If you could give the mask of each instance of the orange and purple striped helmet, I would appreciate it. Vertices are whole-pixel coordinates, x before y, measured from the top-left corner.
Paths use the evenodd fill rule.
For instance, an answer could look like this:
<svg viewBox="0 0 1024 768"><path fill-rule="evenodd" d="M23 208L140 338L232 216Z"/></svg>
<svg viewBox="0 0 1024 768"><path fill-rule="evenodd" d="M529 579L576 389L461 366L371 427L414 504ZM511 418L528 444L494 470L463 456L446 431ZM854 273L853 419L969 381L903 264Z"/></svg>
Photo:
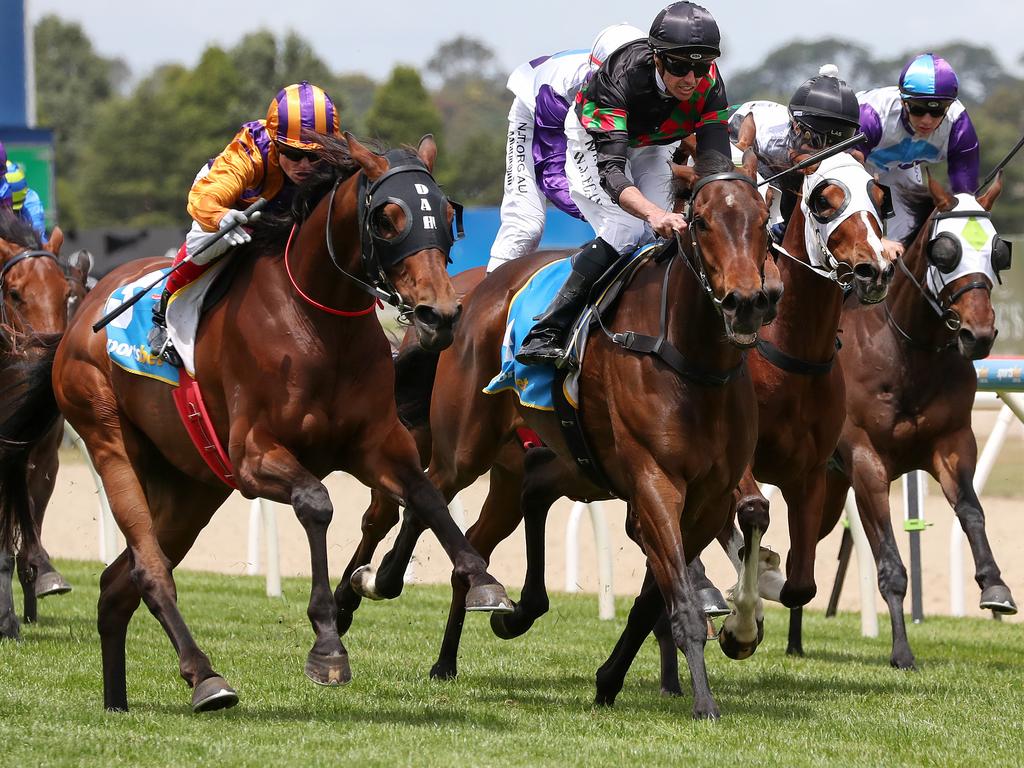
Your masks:
<svg viewBox="0 0 1024 768"><path fill-rule="evenodd" d="M320 150L320 145L314 142L303 141L303 133L310 131L330 135L340 134L338 113L331 99L324 90L305 81L284 87L271 103L266 117L266 129L274 141L302 150Z"/></svg>

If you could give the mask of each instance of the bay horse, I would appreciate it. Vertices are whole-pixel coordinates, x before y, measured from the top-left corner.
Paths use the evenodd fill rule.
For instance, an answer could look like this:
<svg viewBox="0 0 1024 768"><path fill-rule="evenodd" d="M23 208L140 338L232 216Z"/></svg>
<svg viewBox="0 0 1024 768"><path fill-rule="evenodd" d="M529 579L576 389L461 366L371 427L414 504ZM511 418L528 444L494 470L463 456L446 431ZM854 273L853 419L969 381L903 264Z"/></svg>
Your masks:
<svg viewBox="0 0 1024 768"><path fill-rule="evenodd" d="M17 639L19 631L11 584L16 555L25 596L26 620L35 620L35 566L48 562L39 540L42 511L49 494L38 494L41 476L37 464L52 446L52 433L60 427L60 417L49 380L57 344L66 326L71 288L58 253L63 243L63 232L55 228L48 244L43 245L33 229L7 211L0 211L0 404L3 410L0 419L0 636Z"/></svg>
<svg viewBox="0 0 1024 768"><path fill-rule="evenodd" d="M395 150L379 156L346 133L345 140L317 137L324 148L316 175L301 186L293 209L296 219L258 231L253 245L234 255L236 269L225 297L204 315L197 334L196 371L218 441L226 447L236 484L245 497L261 497L292 505L307 534L313 575L308 614L316 638L305 664L305 674L318 685L342 684L352 678L347 653L339 637L328 572L326 532L334 511L322 478L335 469L349 472L365 484L399 499L435 532L468 588L468 610L507 610L508 597L453 522L438 491L424 476L413 440L396 416L390 347L369 298L385 291L406 309L424 344L438 348L449 343L460 310L445 269L450 241L424 232L429 228L447 233L454 211L430 175L437 152L433 138L425 137L417 150ZM231 489L209 469L189 439L173 405L169 386L129 374L112 364L105 351L105 334L91 332L110 293L167 263L150 258L120 267L104 278L86 298L57 352L53 385L62 411L82 437L105 487L115 519L127 539L127 548L102 574L97 624L101 642L105 707L110 710L127 710L125 644L128 622L142 600L160 622L178 654L180 675L192 689L193 712L233 706L239 699L194 640L178 608L172 572ZM435 201L428 224L422 201Z"/></svg>
<svg viewBox="0 0 1024 768"><path fill-rule="evenodd" d="M998 237L987 216L1003 188L1001 176L980 197L964 194L954 196L929 177L929 185L936 208L905 253L886 302L872 307L848 303L843 312L844 344L841 354L846 384L846 417L837 451L838 462L830 470L820 537L826 535L837 523L852 484L860 516L877 564L878 586L891 614L893 668L915 670L915 659L907 639L903 608L908 582L890 521L889 490L894 479L913 470L925 470L937 480L959 520L971 546L983 608L1011 614L1018 609L1001 575L985 532L984 512L973 485L978 449L970 420L978 381L972 361L987 357L997 334L991 291L998 267L993 266L993 247ZM802 654L800 614L791 613L789 652ZM935 266L959 248L961 255L954 269L946 274ZM972 244L965 234L971 225L982 238ZM947 223L953 232L935 235Z"/></svg>
<svg viewBox="0 0 1024 768"><path fill-rule="evenodd" d="M555 416L550 412L522 406L512 394L486 395L481 391L496 371L510 301L527 280L556 255L542 254L521 258L494 271L464 299L465 315L453 345L437 359L436 382L420 379L420 393L430 401L431 462L428 473L447 499L491 469L491 488L480 519L470 532L485 556L518 524L520 501L524 510L546 510L559 496L588 500L617 496L627 500L631 518L627 523L651 561L651 574L668 606L672 636L689 663L694 693L694 718L718 718L719 711L710 690L703 658L707 627L686 566L722 528L732 506L732 492L753 451L757 418L752 384L744 360L744 347L752 345L763 322L772 314L782 290L763 275L767 253L767 209L755 186L756 158L750 152L740 173L728 159L711 152L698 158L689 219L689 238L679 238L670 258L645 264L620 296L604 325L648 334L662 332L683 361L674 367L660 358L626 351L611 340L612 331L592 335L580 374L580 416L593 454L613 487L603 488L581 470L567 447ZM401 576L422 526L406 514L395 545L376 571L366 566L353 573L351 587L364 597L391 597L401 589ZM528 424L549 448L531 450L524 456L513 440L516 428ZM517 612L491 621L496 633L511 633L521 614ZM463 588L453 577L455 595L449 628L463 624L458 605ZM431 676L451 677L455 669L435 666ZM598 701L610 702L598 672ZM526 484L514 464L525 460ZM502 531L491 543L490 520Z"/></svg>

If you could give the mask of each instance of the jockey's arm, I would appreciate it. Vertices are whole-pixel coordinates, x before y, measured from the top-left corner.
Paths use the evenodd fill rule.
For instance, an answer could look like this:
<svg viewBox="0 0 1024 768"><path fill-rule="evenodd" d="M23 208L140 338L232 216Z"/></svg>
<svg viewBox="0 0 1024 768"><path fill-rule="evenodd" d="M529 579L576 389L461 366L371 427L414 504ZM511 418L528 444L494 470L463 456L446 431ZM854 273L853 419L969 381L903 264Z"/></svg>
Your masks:
<svg viewBox="0 0 1024 768"><path fill-rule="evenodd" d="M189 193L187 208L189 213L207 232L217 231L219 222L228 211L236 207L245 190L254 186L262 176L262 163L252 159L260 157L258 152L253 153L237 138L215 159L207 175L195 181Z"/></svg>
<svg viewBox="0 0 1024 768"><path fill-rule="evenodd" d="M967 193L973 194L979 183L980 147L978 138L966 109L954 121L950 135L947 153L947 164L949 183L953 194Z"/></svg>

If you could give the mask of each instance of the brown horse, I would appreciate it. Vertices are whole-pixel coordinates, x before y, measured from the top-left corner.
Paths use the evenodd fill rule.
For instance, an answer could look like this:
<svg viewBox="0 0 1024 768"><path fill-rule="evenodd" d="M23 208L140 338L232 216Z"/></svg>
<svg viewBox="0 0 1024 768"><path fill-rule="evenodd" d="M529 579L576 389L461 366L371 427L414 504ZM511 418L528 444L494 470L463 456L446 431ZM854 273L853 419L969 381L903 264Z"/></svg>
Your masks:
<svg viewBox="0 0 1024 768"><path fill-rule="evenodd" d="M995 278L991 240L980 248L967 242L960 231L973 214L980 229L1002 188L999 179L977 199L963 193L954 197L932 180L929 184L937 207L903 257L905 267L898 271L887 301L873 308L848 304L843 314L844 344L841 354L846 381L847 415L837 450L840 469L830 470L820 537L826 535L839 520L851 483L866 533L877 563L879 588L890 610L893 642L890 663L898 669L915 669L915 659L909 647L903 613L908 576L900 557L890 519L889 489L893 480L912 470L927 470L940 484L970 543L981 593L981 607L1014 614L1017 606L1001 576L985 532L983 509L972 486L978 450L970 419L978 380L971 360L987 357L997 333L990 292ZM932 231L947 222L954 231L949 234L960 239L961 260L949 274L938 269L953 241ZM790 652L802 653L799 614L791 615Z"/></svg>
<svg viewBox="0 0 1024 768"><path fill-rule="evenodd" d="M39 540L39 526L46 499L37 492L42 478L37 464L52 445L52 433L59 428L59 415L50 383L50 375L57 344L66 327L71 289L58 255L64 236L55 228L49 243L43 246L33 229L7 212L0 212L0 362L0 400L4 417L0 426L0 637L18 637L18 622L14 610L11 584L15 550L18 554L19 573L25 592L26 620L34 620L35 565L47 561Z"/></svg>
<svg viewBox="0 0 1024 768"><path fill-rule="evenodd" d="M491 489L480 519L470 533L485 555L518 524L521 487L523 509L546 509L560 495L589 500L616 495L629 501L631 525L652 564L652 573L668 607L673 638L688 659L695 696L693 714L699 718L718 718L718 708L710 692L702 655L707 630L686 566L722 527L732 505L732 491L753 450L756 427L753 392L740 347L752 344L779 297L781 286L761 284L766 255L766 208L753 183L757 160L750 154L740 174L727 159L713 154L699 159L692 204L690 238L680 238L678 258L643 265L619 299L604 325L650 334L661 330L679 356L674 367L663 358L628 352L601 332L591 337L581 373L581 419L594 456L606 472L611 488L601 487L574 462L553 413L522 406L510 393L491 397L480 392L494 374L512 296L552 255L526 257L496 270L467 297L465 317L452 347L439 357L432 395L429 380L420 392L431 400L432 456L428 473L449 499L483 473L491 469ZM376 572L363 568L353 576L353 587L367 597L395 595L421 525L407 515L394 547ZM522 451L510 438L524 422L537 431L549 448L526 453L526 485L522 484ZM522 612L517 612L491 624L500 635L514 633ZM464 587L452 579L456 597L448 628L461 627L460 597ZM618 690L602 685L600 672L597 699L610 704ZM434 666L432 676L452 677L455 668Z"/></svg>
<svg viewBox="0 0 1024 768"><path fill-rule="evenodd" d="M425 343L444 346L460 310L445 269L449 242L438 238L454 213L429 174L437 153L433 139L425 138L416 154L402 149L377 156L346 134L347 142L320 137L326 148L318 174L301 188L294 209L300 222L272 228L235 259L237 268L224 300L206 312L197 335L196 371L218 439L226 446L237 485L245 497L261 497L292 505L307 534L311 554L312 584L308 613L316 638L305 665L306 675L319 684L347 683L351 675L346 652L339 637L328 573L326 531L334 510L320 478L340 468L369 486L400 499L436 533L468 588L468 609L505 610L509 599L447 513L444 501L422 472L413 440L396 416L390 346L374 313L367 314L368 291L388 290L407 308ZM188 438L165 384L128 374L109 361L104 336L90 331L111 291L166 263L147 259L114 270L89 294L58 351L53 378L58 402L87 445L128 547L103 573L98 611L106 708L126 710L125 643L128 622L142 599L161 623L178 653L180 674L191 688L194 711L234 705L238 697L196 644L178 609L172 570L231 490L208 468ZM431 234L421 212L424 200L432 202ZM295 242L281 249L290 228Z"/></svg>

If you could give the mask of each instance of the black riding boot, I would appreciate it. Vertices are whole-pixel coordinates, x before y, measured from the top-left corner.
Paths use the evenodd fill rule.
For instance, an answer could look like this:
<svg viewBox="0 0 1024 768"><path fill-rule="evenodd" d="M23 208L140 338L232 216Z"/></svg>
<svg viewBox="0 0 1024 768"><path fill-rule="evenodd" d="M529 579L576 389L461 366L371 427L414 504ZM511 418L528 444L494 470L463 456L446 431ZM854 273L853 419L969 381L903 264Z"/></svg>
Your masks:
<svg viewBox="0 0 1024 768"><path fill-rule="evenodd" d="M544 313L536 317L537 322L526 337L516 357L517 362L526 365L554 364L565 355L565 338L570 326L579 314L588 298L592 287L597 280L618 257L618 253L600 237L584 245L572 258L572 271Z"/></svg>
<svg viewBox="0 0 1024 768"><path fill-rule="evenodd" d="M153 326L148 336L150 354L162 356L168 363L177 367L182 367L182 361L170 341L166 325L166 316L167 306L171 295L168 290L164 289L159 301L154 307L152 312L153 318Z"/></svg>

